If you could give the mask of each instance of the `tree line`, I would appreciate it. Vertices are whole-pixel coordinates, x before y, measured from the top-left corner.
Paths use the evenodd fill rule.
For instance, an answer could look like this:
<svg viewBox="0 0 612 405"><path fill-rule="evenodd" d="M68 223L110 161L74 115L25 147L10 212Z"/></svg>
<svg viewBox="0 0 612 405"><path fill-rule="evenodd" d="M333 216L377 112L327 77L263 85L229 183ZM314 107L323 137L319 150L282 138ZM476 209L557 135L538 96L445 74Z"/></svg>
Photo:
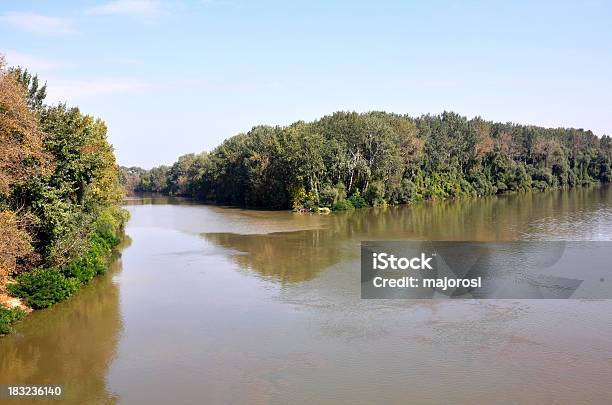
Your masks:
<svg viewBox="0 0 612 405"><path fill-rule="evenodd" d="M51 105L45 104L46 84L42 84L37 76L22 68L8 68L0 55L0 203L0 297L6 299L7 294L23 298L32 309L46 307L71 295L77 288L105 270L113 248L118 242L127 213L120 207L123 195L119 168L116 163L113 150L106 137L107 128L103 121L82 113L78 108L63 104ZM23 315L23 310L4 307L0 298L0 335L9 331L9 324Z"/></svg>
<svg viewBox="0 0 612 405"><path fill-rule="evenodd" d="M611 181L612 141L609 136L598 137L588 130L569 128L544 128L536 126L491 122L478 117L469 119L452 112L414 117L383 112L337 112L313 122L299 121L287 126L258 126L228 139L212 151L181 156L172 166L161 166L148 170L137 168L121 168L124 181L133 191L154 192L196 198L203 201L221 204L276 209L317 210L324 207L335 210L409 203L425 200L440 200L465 196L480 196L564 187L571 187Z"/></svg>

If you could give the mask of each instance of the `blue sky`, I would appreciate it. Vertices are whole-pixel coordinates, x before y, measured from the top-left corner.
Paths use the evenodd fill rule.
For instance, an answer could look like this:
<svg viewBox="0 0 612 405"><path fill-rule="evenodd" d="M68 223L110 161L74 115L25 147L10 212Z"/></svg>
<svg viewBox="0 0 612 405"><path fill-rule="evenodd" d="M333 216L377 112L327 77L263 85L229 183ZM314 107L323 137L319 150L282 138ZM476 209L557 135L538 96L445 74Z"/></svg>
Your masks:
<svg viewBox="0 0 612 405"><path fill-rule="evenodd" d="M244 1L240 0L148 1L141 0L39 1L0 2L0 49L11 65L24 64L48 82L50 101L65 101L105 120L120 164L147 167L173 162L180 154L210 150L226 138L258 124L287 124L296 120L311 120L338 110L383 110L414 115L452 110L470 117L480 115L487 119L551 126L571 126L590 129L599 135L612 133L612 1L421 1Z"/></svg>

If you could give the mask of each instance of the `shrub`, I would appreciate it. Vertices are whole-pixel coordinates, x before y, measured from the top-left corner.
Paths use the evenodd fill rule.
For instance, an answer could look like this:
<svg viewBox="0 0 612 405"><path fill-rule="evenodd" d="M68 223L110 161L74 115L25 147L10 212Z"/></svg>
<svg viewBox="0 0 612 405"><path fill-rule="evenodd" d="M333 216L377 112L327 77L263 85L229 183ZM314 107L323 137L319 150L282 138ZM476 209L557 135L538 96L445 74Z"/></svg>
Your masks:
<svg viewBox="0 0 612 405"><path fill-rule="evenodd" d="M511 182L511 188L514 190L518 190L525 191L529 190L532 186L532 181L531 177L527 172L523 164L518 164L515 170L514 177Z"/></svg>
<svg viewBox="0 0 612 405"><path fill-rule="evenodd" d="M310 211L314 210L316 206L315 196L313 192L314 191L306 192L302 186L293 194L293 209L297 211L307 210Z"/></svg>
<svg viewBox="0 0 612 405"><path fill-rule="evenodd" d="M129 216L128 212L125 210L114 206L113 208L104 210L100 215L96 221L94 235L102 239L107 243L109 247L115 247L120 241L119 236L123 227Z"/></svg>
<svg viewBox="0 0 612 405"><path fill-rule="evenodd" d="M85 257L72 263L62 269L62 273L69 278L74 278L78 280L80 284L85 284L93 278L96 274L95 268L88 266Z"/></svg>
<svg viewBox="0 0 612 405"><path fill-rule="evenodd" d="M376 206L383 206L387 204L384 198L385 194L385 184L381 181L374 181L369 184L365 192L365 196L371 205Z"/></svg>
<svg viewBox="0 0 612 405"><path fill-rule="evenodd" d="M533 186L539 189L543 189L555 185L555 178L549 168L542 167L540 168L530 168L530 175L533 180ZM545 187L542 186L545 185Z"/></svg>
<svg viewBox="0 0 612 405"><path fill-rule="evenodd" d="M358 189L357 191L348 198L347 201L349 201L354 208L364 208L369 206L369 205L366 200L362 197Z"/></svg>
<svg viewBox="0 0 612 405"><path fill-rule="evenodd" d="M342 200L333 205L333 210L336 211L342 211L354 209L354 207L351 202L352 201L346 200Z"/></svg>
<svg viewBox="0 0 612 405"><path fill-rule="evenodd" d="M557 178L560 185L563 186L568 185L569 181L569 173L571 169L570 169L569 165L565 162L561 164L554 164L552 167L552 174Z"/></svg>
<svg viewBox="0 0 612 405"><path fill-rule="evenodd" d="M491 195L497 193L497 189L492 183L485 172L480 171L476 170L472 170L469 175L469 180L477 196L482 196Z"/></svg>
<svg viewBox="0 0 612 405"><path fill-rule="evenodd" d="M407 203L411 201L411 195L414 188L414 183L407 179L402 179L398 187L394 187L391 191L390 196L390 202L394 204L403 204Z"/></svg>
<svg viewBox="0 0 612 405"><path fill-rule="evenodd" d="M24 317L26 313L22 309L18 308L7 308L0 304L0 335L7 334L12 332L11 324L16 321Z"/></svg>
<svg viewBox="0 0 612 405"><path fill-rule="evenodd" d="M40 268L28 273L21 274L17 279L17 283L8 286L9 290L13 295L24 298L31 307L37 309L48 307L67 298L75 292L81 284L85 284L97 275L105 273L112 253L112 248L120 242L119 234L127 219L126 210L118 209L108 209L102 212L96 221L94 232L90 235L86 252L79 258L61 269L55 268Z"/></svg>
<svg viewBox="0 0 612 405"><path fill-rule="evenodd" d="M112 237L105 238L96 231L90 238L90 243L89 248L83 257L71 263L62 269L62 273L67 277L72 278L76 278L81 284L85 284L97 275L105 274L112 252L112 248L120 241L116 235L108 235Z"/></svg>
<svg viewBox="0 0 612 405"><path fill-rule="evenodd" d="M496 184L497 192L499 193L503 193L507 191L508 190L508 186L503 182L502 181L498 181Z"/></svg>
<svg viewBox="0 0 612 405"><path fill-rule="evenodd" d="M19 275L16 283L8 286L10 292L14 295L26 299L28 305L35 309L46 308L57 302L64 300L73 294L78 288L80 283L77 278L67 277L57 268L52 268L46 269L40 268L33 271Z"/></svg>
<svg viewBox="0 0 612 405"><path fill-rule="evenodd" d="M541 191L545 190L548 186L548 184L544 181L538 180L534 180L532 183L533 188L535 188Z"/></svg>
<svg viewBox="0 0 612 405"><path fill-rule="evenodd" d="M322 207L333 207L337 203L342 200L346 199L346 194L345 187L342 183L338 183L335 187L328 184L323 185L319 193L319 205Z"/></svg>
<svg viewBox="0 0 612 405"><path fill-rule="evenodd" d="M459 184L461 189L461 193L460 195L470 196L474 197L478 195L477 191L469 181L463 178L459 179Z"/></svg>

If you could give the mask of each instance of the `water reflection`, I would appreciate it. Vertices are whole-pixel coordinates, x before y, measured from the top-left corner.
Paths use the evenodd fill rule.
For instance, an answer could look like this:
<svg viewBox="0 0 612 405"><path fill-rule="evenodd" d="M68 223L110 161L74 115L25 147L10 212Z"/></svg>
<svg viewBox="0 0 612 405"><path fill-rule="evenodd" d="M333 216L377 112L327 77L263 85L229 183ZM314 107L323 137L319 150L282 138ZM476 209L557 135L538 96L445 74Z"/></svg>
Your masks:
<svg viewBox="0 0 612 405"><path fill-rule="evenodd" d="M236 251L232 258L241 267L283 282L299 282L313 279L325 268L358 256L358 244L363 240L460 240L483 241L548 240L610 240L612 236L612 191L606 186L538 193L436 203L424 203L411 206L358 210L326 216L319 216L320 228L267 233L247 234L235 232L209 232L201 235L207 240L221 247Z"/></svg>
<svg viewBox="0 0 612 405"><path fill-rule="evenodd" d="M196 201L187 198L168 196L162 194L156 193L139 193L136 195L130 196L126 196L123 201L123 204L127 206L138 205L157 205L174 204L181 205L196 204Z"/></svg>
<svg viewBox="0 0 612 405"><path fill-rule="evenodd" d="M115 357L118 341L123 327L119 304L119 289L112 276L121 270L121 260L115 260L107 274L94 280L86 287L80 290L74 297L47 310L37 311L16 326L17 333L0 339L0 384L63 384L65 395L62 402L74 404L95 403L115 404L120 398L107 388L106 377L110 364ZM126 238L123 247L129 245L129 238Z"/></svg>

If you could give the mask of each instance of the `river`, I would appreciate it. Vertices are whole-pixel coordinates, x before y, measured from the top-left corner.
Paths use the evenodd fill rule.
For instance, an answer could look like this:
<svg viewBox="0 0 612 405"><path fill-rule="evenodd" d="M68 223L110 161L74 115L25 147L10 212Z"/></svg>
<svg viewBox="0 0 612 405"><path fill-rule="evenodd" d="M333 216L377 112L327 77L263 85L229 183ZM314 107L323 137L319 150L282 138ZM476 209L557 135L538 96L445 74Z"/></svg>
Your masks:
<svg viewBox="0 0 612 405"><path fill-rule="evenodd" d="M360 300L359 249L361 239L422 239L490 241L515 240L612 240L612 188L596 187L550 192L364 210L327 215L245 210L204 205L165 197L127 200L131 216L121 257L114 262L108 274L97 279L70 299L48 310L37 311L16 326L17 334L0 339L0 384L64 384L65 403L202 403L297 404L320 403L349 404L392 403L439 404L544 404L604 404L612 399L612 300Z"/></svg>

